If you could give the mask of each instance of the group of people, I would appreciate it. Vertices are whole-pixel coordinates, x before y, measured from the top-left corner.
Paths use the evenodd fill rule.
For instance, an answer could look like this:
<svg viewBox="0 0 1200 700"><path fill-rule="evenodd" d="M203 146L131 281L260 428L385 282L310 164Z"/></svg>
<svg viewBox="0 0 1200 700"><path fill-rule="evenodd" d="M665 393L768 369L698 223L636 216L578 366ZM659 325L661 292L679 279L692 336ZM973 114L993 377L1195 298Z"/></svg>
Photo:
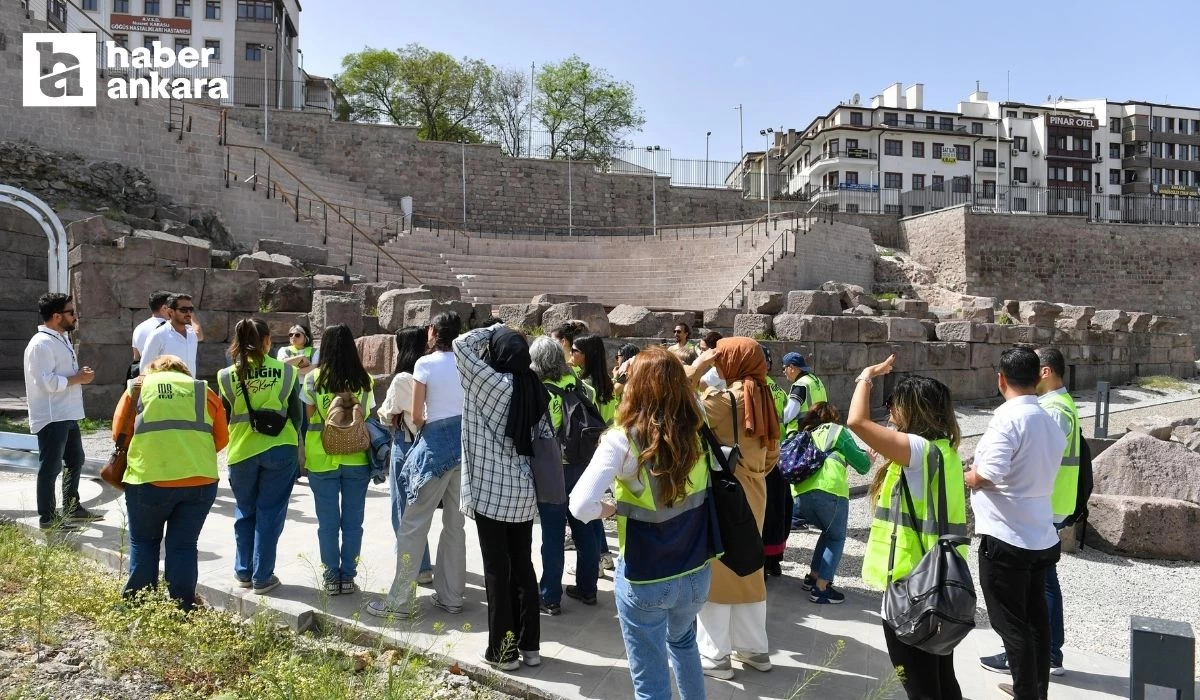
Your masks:
<svg viewBox="0 0 1200 700"><path fill-rule="evenodd" d="M790 351L782 359L787 391L770 379L770 352L753 339L709 334L693 347L687 325L675 326L675 345L621 346L610 365L603 340L574 320L533 339L498 322L465 332L456 313L438 314L427 327L396 332L396 373L380 406L347 326L325 328L317 354L306 327L290 328L289 345L272 354L271 330L258 318L239 320L214 389L196 377L194 342L202 332L187 294L158 293L149 300L153 315L133 338L137 371L115 410L112 437L129 455L124 480L131 549L128 596L157 585L164 538L167 589L185 610L195 605L197 539L218 492L217 452L227 448L229 481L236 503L234 582L263 595L280 585L274 562L293 487L304 465L314 500L324 593L356 594L366 495L373 474L390 476L396 569L387 595L365 606L372 615L403 620L419 614L418 585L433 585L429 603L449 615L463 612L466 577L466 519L473 519L483 562L489 629L484 661L505 672L540 664L540 615L560 615L564 596L586 606L598 605L597 579L612 567L615 603L637 698L669 698L672 672L681 698L703 698L704 676L732 679L735 663L760 672L771 671L766 579L777 574L790 527L806 523L822 531L802 583L814 604L841 604L846 596L834 587L847 531L850 469L865 475L874 457L883 458L868 492L873 519L861 576L876 589L905 576L937 539L939 526L965 531L967 487L980 536L980 581L993 625L1004 641L1006 654L983 660L992 670L1012 670L1014 698L1044 698L1050 671L1062 669L1061 599L1053 569L1059 553L1055 523L1072 511L1079 450L1078 414L1062 386L1063 357L1053 348L1006 350L1000 363L997 386L1005 398L966 471L956 451L960 437L949 388L934 379L911 375L898 381L887 398L888 428L870 419L872 384L893 369L894 357L862 370L844 421L803 356ZM67 335L77 323L71 296L48 293L39 302L43 321L24 356L32 427L41 449L37 510L46 527L96 518L78 503L80 390L95 374L79 364ZM742 577L726 566L708 489L715 456L700 434L706 425L733 464L764 546L764 569ZM884 623L884 640L910 698L960 698L951 656L935 656L905 644ZM804 430L824 456L820 468L799 483L786 483L776 468L782 442ZM568 503L539 498L533 462L546 441L558 442ZM390 463L379 467L376 449L354 437L367 419L390 433ZM567 531L576 553L573 585L563 585ZM616 518L618 556L613 560L603 520ZM56 511L53 486L64 461L63 512ZM534 519L541 527L540 578L533 564ZM903 486L915 512L892 518ZM432 558L428 533L439 508L442 526ZM937 509L944 482L946 513Z"/></svg>

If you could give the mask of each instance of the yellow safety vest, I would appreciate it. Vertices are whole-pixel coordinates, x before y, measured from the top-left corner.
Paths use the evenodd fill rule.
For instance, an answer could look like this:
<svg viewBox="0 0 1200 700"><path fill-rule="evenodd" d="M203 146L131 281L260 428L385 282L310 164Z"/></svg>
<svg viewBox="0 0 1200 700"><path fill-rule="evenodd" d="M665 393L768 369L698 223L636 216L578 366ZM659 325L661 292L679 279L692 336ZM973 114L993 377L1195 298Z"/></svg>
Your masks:
<svg viewBox="0 0 1200 700"><path fill-rule="evenodd" d="M315 391L310 395L314 402L314 412L310 419L309 427L305 437L305 468L311 472L324 472L336 470L341 466L365 466L370 463L367 451L351 454L330 456L325 453L321 439L325 416L336 394L322 391ZM370 388L355 395L363 407L364 416L369 416L370 400L374 382L372 377ZM316 369L308 376L316 387L321 369Z"/></svg>
<svg viewBox="0 0 1200 700"><path fill-rule="evenodd" d="M848 462L841 454L833 450L844 427L834 423L825 423L812 430L812 440L817 448L829 453L821 467L807 479L799 483L791 485L791 491L794 497L810 491L822 491L844 498L849 498L849 488L847 472Z"/></svg>
<svg viewBox="0 0 1200 700"><path fill-rule="evenodd" d="M285 359L288 359L302 355L311 361L314 354L314 348L310 345L298 350L289 345L283 349Z"/></svg>
<svg viewBox="0 0 1200 700"><path fill-rule="evenodd" d="M892 580L905 577L923 557L922 549L929 551L939 538L937 523L929 504L938 504L939 479L930 470L930 447L941 452L945 473L948 534L967 536L966 520L965 489L961 460L947 439L929 442L923 458L922 483L909 485L916 517L915 522L910 515L899 485L903 467L893 462L886 467L887 471L876 505L863 563L862 577L867 584L881 590ZM895 555L890 572L888 567L893 538L895 532ZM897 509L899 525L893 523L893 509ZM968 549L964 544L959 550L965 558Z"/></svg>
<svg viewBox="0 0 1200 700"><path fill-rule="evenodd" d="M617 509L619 551L624 562L626 580L635 583L651 583L678 578L701 569L718 556L712 534L707 503L709 480L709 468L705 452L689 472L685 497L669 507L660 503L660 481L645 466L639 469L639 480L643 487L640 493L635 493L624 480L616 479L612 487ZM631 436L630 443L636 458L640 451Z"/></svg>
<svg viewBox="0 0 1200 700"><path fill-rule="evenodd" d="M296 446L298 442L297 432L290 421L286 422L282 431L275 437L252 431L245 396L234 365L218 371L218 389L221 396L231 408L229 419L229 442L227 456L231 466L279 446ZM296 384L297 376L295 368L272 357L264 357L261 365L248 367L245 386L251 397L251 403L254 410L270 411L287 418L288 402Z"/></svg>
<svg viewBox="0 0 1200 700"><path fill-rule="evenodd" d="M1060 523L1075 512L1077 499L1080 462L1080 420L1077 408L1071 396L1065 392L1053 394L1046 394L1038 398L1043 410L1057 412L1068 418L1071 428L1057 474L1052 495L1052 505L1055 521Z"/></svg>
<svg viewBox="0 0 1200 700"><path fill-rule="evenodd" d="M144 377L137 403L133 436L128 448L127 467L123 481L131 485L196 477L218 478L216 452L213 435L213 420L207 410L207 384L181 373L168 371L154 373Z"/></svg>
<svg viewBox="0 0 1200 700"><path fill-rule="evenodd" d="M805 401L801 404L801 417L809 412L815 404L828 401L828 396L826 388L819 378L812 374L808 373L798 378L796 384L800 384L807 389Z"/></svg>

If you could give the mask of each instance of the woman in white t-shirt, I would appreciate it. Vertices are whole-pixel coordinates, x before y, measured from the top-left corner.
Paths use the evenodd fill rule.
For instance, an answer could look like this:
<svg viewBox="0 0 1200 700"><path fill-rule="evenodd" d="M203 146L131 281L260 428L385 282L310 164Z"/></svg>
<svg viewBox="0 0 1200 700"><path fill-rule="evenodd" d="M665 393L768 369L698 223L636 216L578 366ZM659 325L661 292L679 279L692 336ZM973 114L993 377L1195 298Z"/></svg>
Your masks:
<svg viewBox="0 0 1200 700"><path fill-rule="evenodd" d="M461 426L464 392L451 345L462 327L457 313L447 312L435 316L426 333L431 352L415 362L413 369L412 424L421 432L397 472L398 486L404 489L406 503L399 521L396 573L387 598L368 605L368 612L376 616L407 620L419 611L413 597L413 584L419 573L417 564L426 545L428 532L438 504L442 504L442 527L434 570L432 604L445 612L461 614L465 587L465 542L464 517L460 509L461 447Z"/></svg>

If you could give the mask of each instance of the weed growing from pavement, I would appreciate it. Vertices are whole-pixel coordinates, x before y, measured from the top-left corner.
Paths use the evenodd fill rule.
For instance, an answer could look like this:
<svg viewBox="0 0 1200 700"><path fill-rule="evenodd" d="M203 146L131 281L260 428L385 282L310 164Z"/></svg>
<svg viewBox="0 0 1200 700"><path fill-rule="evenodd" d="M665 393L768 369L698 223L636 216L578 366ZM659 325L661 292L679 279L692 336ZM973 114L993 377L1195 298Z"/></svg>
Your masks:
<svg viewBox="0 0 1200 700"><path fill-rule="evenodd" d="M1186 391L1192 386L1185 381L1174 377L1163 375L1152 375L1154 376L1139 377L1134 379L1134 384L1140 388L1163 391Z"/></svg>
<svg viewBox="0 0 1200 700"><path fill-rule="evenodd" d="M846 644L844 640L838 639L830 649L818 667L804 673L793 687L787 696L787 700L801 700L819 686L823 677L829 675L830 670L836 668L837 663L844 653ZM894 696L902 683L903 673L903 667L897 667L887 677L883 678L876 684L868 688L866 694L862 696L863 700L885 700ZM817 694L821 696L826 694Z"/></svg>

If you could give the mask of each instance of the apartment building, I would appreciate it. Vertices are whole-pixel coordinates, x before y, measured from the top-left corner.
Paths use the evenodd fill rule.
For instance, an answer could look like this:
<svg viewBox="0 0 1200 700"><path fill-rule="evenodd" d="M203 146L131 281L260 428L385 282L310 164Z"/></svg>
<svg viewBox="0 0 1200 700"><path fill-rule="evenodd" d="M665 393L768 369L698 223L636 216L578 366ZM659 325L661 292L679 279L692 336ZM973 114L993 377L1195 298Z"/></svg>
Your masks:
<svg viewBox="0 0 1200 700"><path fill-rule="evenodd" d="M118 44L127 47L152 47L155 41L178 51L186 47L213 51L208 68L177 69L179 73L228 78L232 103L260 107L265 100L271 107L293 108L303 106L305 81L298 35L301 7L298 0L69 0L48 0L29 4L35 15L61 31L87 31L111 34Z"/></svg>

